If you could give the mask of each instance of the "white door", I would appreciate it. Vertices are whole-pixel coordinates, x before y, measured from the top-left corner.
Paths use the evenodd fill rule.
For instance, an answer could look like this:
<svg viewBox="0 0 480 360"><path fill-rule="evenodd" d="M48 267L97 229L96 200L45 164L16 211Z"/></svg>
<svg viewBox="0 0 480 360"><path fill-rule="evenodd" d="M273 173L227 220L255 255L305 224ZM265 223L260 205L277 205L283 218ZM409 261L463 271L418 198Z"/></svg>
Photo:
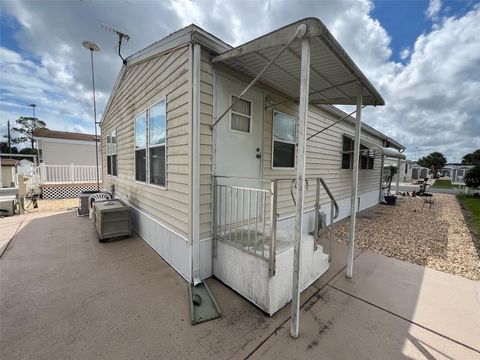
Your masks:
<svg viewBox="0 0 480 360"><path fill-rule="evenodd" d="M262 170L263 158L263 114L264 110L263 99L263 93L255 89L251 89L242 98L220 121L216 126L215 149L215 175L229 177L231 181L222 181L231 185L251 187L261 187ZM218 118L229 107L236 96L240 94L247 85L224 74L217 72L216 81L216 113Z"/></svg>

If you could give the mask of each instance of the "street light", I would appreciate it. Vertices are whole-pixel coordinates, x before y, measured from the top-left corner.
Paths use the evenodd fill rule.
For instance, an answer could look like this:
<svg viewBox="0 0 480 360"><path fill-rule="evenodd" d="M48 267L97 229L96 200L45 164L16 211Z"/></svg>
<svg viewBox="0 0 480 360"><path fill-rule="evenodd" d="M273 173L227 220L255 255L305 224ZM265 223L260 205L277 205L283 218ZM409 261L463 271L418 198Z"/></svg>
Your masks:
<svg viewBox="0 0 480 360"><path fill-rule="evenodd" d="M100 51L100 46L92 42L88 41L83 41L82 43L83 47L90 51L91 63L92 84L93 98L93 110L94 114L95 134L96 156L96 169L97 191L101 190L100 189L99 184L99 172L98 149L98 143L97 126L96 111L95 88L94 73L93 56L93 52L97 52Z"/></svg>

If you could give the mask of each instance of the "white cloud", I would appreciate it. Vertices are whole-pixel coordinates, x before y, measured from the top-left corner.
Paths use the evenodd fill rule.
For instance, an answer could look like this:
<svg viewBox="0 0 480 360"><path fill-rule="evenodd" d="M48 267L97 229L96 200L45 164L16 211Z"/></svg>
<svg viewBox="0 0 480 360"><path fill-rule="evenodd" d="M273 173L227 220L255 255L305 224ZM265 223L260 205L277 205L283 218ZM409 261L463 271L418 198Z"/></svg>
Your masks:
<svg viewBox="0 0 480 360"><path fill-rule="evenodd" d="M421 35L413 45L401 51L402 64L392 61L391 38L380 22L371 17L373 5L369 0L351 1L292 2L277 0L264 1L173 0L162 2L86 2L5 2L4 9L22 25L15 37L23 52L33 54L34 60L5 49L0 61L8 61L10 69L3 82L7 93L0 96L2 109L15 114L19 110L4 104L18 102L19 96L25 104L37 101L39 111L52 128L93 130L91 123L91 99L90 60L87 52L81 45L82 40L91 40L100 44L102 51L95 54L95 65L99 115L109 95L121 63L115 52L116 39L112 34L101 30L101 23L123 29L131 36L131 41L121 48L126 56L193 22L230 44L237 45L304 17L317 17L322 20L353 59L386 99L387 106L365 111L365 121L406 145L412 152L417 145L425 152L436 150L445 152L448 157L458 157L480 146L480 126L476 116L480 111L478 101L480 69L480 15L479 5L461 18L444 18L438 22L442 7L441 1L432 0L425 15L436 22L431 32ZM0 112L0 124L5 115Z"/></svg>
<svg viewBox="0 0 480 360"><path fill-rule="evenodd" d="M402 60L405 60L410 56L411 52L410 48L406 47L401 50L399 55Z"/></svg>
<svg viewBox="0 0 480 360"><path fill-rule="evenodd" d="M441 11L442 7L442 1L440 0L430 0L429 5L425 13L427 17L435 21L438 20L440 11Z"/></svg>

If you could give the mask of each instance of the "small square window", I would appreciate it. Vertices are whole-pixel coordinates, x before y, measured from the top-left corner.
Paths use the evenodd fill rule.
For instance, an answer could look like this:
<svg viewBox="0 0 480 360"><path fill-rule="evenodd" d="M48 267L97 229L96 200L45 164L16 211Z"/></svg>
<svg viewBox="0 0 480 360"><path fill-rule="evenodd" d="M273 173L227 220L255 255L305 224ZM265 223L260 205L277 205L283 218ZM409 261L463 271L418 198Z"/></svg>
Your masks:
<svg viewBox="0 0 480 360"><path fill-rule="evenodd" d="M231 117L230 126L231 130L233 130L248 133L250 132L251 116L251 102L243 99L238 99L238 97L232 96L231 101L233 105L231 111Z"/></svg>

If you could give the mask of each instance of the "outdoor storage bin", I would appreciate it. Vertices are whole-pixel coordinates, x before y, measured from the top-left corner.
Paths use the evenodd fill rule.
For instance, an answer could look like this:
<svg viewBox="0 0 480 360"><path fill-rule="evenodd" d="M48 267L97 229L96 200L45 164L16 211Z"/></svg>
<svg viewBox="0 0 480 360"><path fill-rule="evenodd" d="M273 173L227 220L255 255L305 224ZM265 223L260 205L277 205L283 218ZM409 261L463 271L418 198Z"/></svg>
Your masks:
<svg viewBox="0 0 480 360"><path fill-rule="evenodd" d="M95 221L100 241L107 239L130 236L131 232L131 211L130 207L126 205L119 200L115 199L116 200L100 201L94 203L95 209Z"/></svg>

